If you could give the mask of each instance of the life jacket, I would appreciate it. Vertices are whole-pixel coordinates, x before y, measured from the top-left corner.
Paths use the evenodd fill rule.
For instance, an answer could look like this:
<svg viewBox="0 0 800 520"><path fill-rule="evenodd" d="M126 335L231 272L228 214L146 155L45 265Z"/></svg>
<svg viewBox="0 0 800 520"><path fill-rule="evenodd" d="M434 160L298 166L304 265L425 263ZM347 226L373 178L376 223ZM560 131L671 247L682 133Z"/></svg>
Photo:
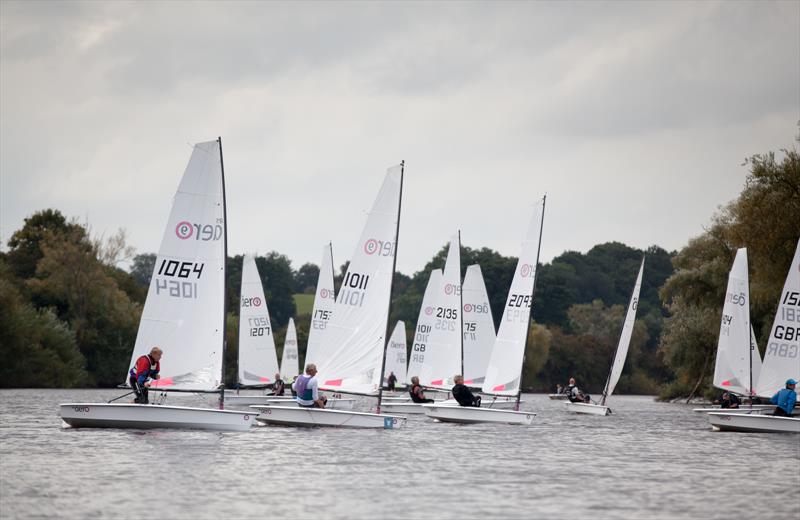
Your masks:
<svg viewBox="0 0 800 520"><path fill-rule="evenodd" d="M409 391L409 393L413 402L421 402L423 398L423 397L419 395L419 391L421 390L421 385L417 384L413 385Z"/></svg>
<svg viewBox="0 0 800 520"><path fill-rule="evenodd" d="M311 379L312 378L308 376L302 375L298 377L293 386L294 389L298 398L305 401L309 401L313 399L313 393L312 389L308 388L308 384Z"/></svg>
<svg viewBox="0 0 800 520"><path fill-rule="evenodd" d="M142 384L159 373L160 369L160 361L155 361L148 353L147 355L143 355L138 358L134 366L130 371L130 375L136 378L138 383Z"/></svg>

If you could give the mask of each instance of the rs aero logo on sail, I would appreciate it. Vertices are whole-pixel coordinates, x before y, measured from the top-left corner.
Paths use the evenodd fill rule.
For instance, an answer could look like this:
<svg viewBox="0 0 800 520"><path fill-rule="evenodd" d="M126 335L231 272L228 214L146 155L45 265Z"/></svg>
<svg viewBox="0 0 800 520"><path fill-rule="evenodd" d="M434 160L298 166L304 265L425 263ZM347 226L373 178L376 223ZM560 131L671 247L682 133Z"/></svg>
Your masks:
<svg viewBox="0 0 800 520"><path fill-rule="evenodd" d="M210 224L193 223L185 220L180 222L176 225L175 232L176 236L182 240L194 239L200 241L217 241L222 237L223 231L222 223Z"/></svg>

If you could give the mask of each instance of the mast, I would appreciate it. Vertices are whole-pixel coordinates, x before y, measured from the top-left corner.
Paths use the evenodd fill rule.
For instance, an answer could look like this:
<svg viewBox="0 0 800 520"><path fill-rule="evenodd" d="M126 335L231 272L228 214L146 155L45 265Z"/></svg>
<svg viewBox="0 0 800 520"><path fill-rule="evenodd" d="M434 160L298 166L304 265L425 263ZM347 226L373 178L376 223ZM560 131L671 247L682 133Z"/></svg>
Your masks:
<svg viewBox="0 0 800 520"><path fill-rule="evenodd" d="M605 406L607 396L608 388L616 359L617 354L619 347L619 339L614 352L606 383L603 391L600 405ZM623 322L620 334L620 340L624 329L627 318L627 314L630 309L631 301L633 297L633 292L636 291L635 285L631 295L631 300L629 300L629 306L626 310L623 316ZM642 263L644 260L644 256L643 254ZM638 307L638 298L637 300L637 309ZM638 279L638 273L637 276Z"/></svg>
<svg viewBox="0 0 800 520"><path fill-rule="evenodd" d="M514 411L519 411L522 387L522 378L524 367L525 358L526 358L525 352L527 349L528 336L529 336L532 317L533 304L536 286L536 282L538 278L539 264L539 260L542 236L546 201L546 193L542 199L542 214L540 222L540 226L539 239L537 247L537 251L536 262L534 268L534 277L530 300L531 308L529 315L528 325L526 330L525 341L523 352L523 359L520 368L519 382Z"/></svg>
<svg viewBox="0 0 800 520"><path fill-rule="evenodd" d="M463 311L463 282L461 276L461 241L460 228L458 234L459 262L459 294L460 308L459 312L460 342L461 367L460 372L463 378L464 374L464 348Z"/></svg>
<svg viewBox="0 0 800 520"><path fill-rule="evenodd" d="M387 351L390 340L389 333L390 325L389 318L391 314L394 282L394 276L396 268L396 262L399 240L399 227L401 214L403 181L404 173L404 161L401 161L400 186L400 192L398 202L398 207L394 250L392 272L390 284L390 297L387 312L386 328L384 338L384 346L380 373L378 399L376 413L381 414L381 407L383 388L383 383Z"/></svg>
<svg viewBox="0 0 800 520"><path fill-rule="evenodd" d="M224 167L221 136L218 138L222 184L222 197L224 236L224 250L222 267L223 275L223 311L222 334L222 346L221 379L219 403L219 409L224 410L225 378L225 355L227 338L226 337L227 296L226 292L227 274L226 264L227 262L227 222L226 201L225 186Z"/></svg>

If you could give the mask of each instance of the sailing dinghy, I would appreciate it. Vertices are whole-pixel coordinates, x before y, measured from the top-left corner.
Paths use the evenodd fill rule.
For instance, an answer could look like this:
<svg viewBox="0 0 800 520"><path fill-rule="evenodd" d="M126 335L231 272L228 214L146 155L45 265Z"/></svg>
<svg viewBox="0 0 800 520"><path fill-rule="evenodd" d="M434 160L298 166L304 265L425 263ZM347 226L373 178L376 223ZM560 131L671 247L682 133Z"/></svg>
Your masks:
<svg viewBox="0 0 800 520"><path fill-rule="evenodd" d="M523 362L531 318L531 310L534 294L546 198L542 198L541 204L537 204L528 228L507 299L501 323L492 351L482 389L482 394L516 398L516 410L505 410L492 408L429 404L423 405L427 416L442 422L471 423L490 422L494 423L531 424L536 413L518 411L520 399Z"/></svg>
<svg viewBox="0 0 800 520"><path fill-rule="evenodd" d="M786 380L800 378L800 328L796 319L800 314L800 240L798 240L794 256L786 278L765 352L762 366L755 389L756 396L770 399L778 390L784 388ZM731 411L720 411L707 413L712 429L719 431L759 432L771 433L782 432L800 433L800 417L783 417L754 413L744 414Z"/></svg>
<svg viewBox="0 0 800 520"><path fill-rule="evenodd" d="M401 202L403 163L389 169L370 213L355 252L351 259L324 335L324 343L330 346L330 354L319 361L317 378L321 390L378 397L377 413L285 406L253 407L260 411L259 423L300 426L331 426L361 428L396 428L405 425L406 417L380 414L386 351L388 340L388 318L390 310L393 278L395 266Z"/></svg>
<svg viewBox="0 0 800 520"><path fill-rule="evenodd" d="M749 308L750 302L747 248L738 248L729 275L722 315L715 364L713 385L719 389L750 398L755 396L755 383L758 379L762 363L751 324ZM718 406L692 409L694 412L733 411L740 413L748 413L754 410L774 410L774 405L751 405L733 409L723 409Z"/></svg>
<svg viewBox="0 0 800 520"><path fill-rule="evenodd" d="M642 280L644 261L643 257L631 297L613 361L609 373L600 404L566 402L567 411L576 413L605 416L611 413L610 408L605 405L607 398L612 394L621 375L625 362L634 326Z"/></svg>
<svg viewBox="0 0 800 520"><path fill-rule="evenodd" d="M220 409L213 409L178 406L106 403L66 403L59 406L63 422L72 427L123 428L166 428L246 431L256 418L254 413L224 410L223 361L225 342L225 261L227 253L227 226L221 140L196 144L175 196L156 261L140 323L130 366L155 346L161 347L164 353L161 378L153 382L150 390L164 389L172 391L220 392Z"/></svg>

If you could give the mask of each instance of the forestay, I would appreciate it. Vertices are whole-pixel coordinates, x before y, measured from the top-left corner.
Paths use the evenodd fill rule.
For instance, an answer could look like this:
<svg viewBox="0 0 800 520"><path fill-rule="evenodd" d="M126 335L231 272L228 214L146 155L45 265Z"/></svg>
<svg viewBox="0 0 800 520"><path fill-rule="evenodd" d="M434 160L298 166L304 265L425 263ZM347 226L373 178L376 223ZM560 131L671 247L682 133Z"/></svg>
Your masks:
<svg viewBox="0 0 800 520"><path fill-rule="evenodd" d="M609 374L602 403L605 404L606 398L612 394L620 378L626 359L633 330L635 323L635 319L638 307L639 296L642 282L644 258L642 259L637 277L626 314L615 355Z"/></svg>
<svg viewBox="0 0 800 520"><path fill-rule="evenodd" d="M330 242L323 247L323 256L317 284L307 344L305 363L321 364L326 356L324 336L327 325L332 315L335 302L333 261L332 254L332 246Z"/></svg>
<svg viewBox="0 0 800 520"><path fill-rule="evenodd" d="M433 269L430 274L422 302L415 331L411 354L411 358L408 365L407 383L411 384L411 377L419 376L422 370L422 366L426 362L428 339L434 323L434 311L436 296L439 290L442 280L443 273L441 269Z"/></svg>
<svg viewBox="0 0 800 520"><path fill-rule="evenodd" d="M747 248L739 248L729 275L722 315L717 350L713 383L718 388L743 395L752 395L751 381L755 385L761 368L761 362L751 325L749 307L750 303Z"/></svg>
<svg viewBox="0 0 800 520"><path fill-rule="evenodd" d="M379 193L375 201L345 275L325 335L325 342L331 350L331 356L320 362L318 378L321 388L355 394L376 395L379 390L386 335L397 235L402 177L402 164L389 169Z"/></svg>
<svg viewBox="0 0 800 520"><path fill-rule="evenodd" d="M131 360L131 367L139 356L148 353L154 345L161 347L164 353L160 378L153 386L193 390L213 390L221 383L224 313L224 254L225 230L221 163L218 140L195 145L188 165L184 173L175 197L156 260Z"/></svg>
<svg viewBox="0 0 800 520"><path fill-rule="evenodd" d="M796 379L800 378L800 239L796 249L781 295L778 307L764 355L764 360L756 388L757 395L761 397L771 397L776 392L784 387L787 379L791 378Z"/></svg>
<svg viewBox="0 0 800 520"><path fill-rule="evenodd" d="M240 385L247 386L264 385L274 383L274 376L278 371L278 365L274 337L262 283L254 257L246 254L243 262L240 304L239 343L239 353L238 376Z"/></svg>
<svg viewBox="0 0 800 520"><path fill-rule="evenodd" d="M537 261L541 219L543 218L543 200L536 205L527 230L520 255L504 309L503 315L487 369L486 377L482 389L484 393L500 395L517 395L520 389L521 371L529 326Z"/></svg>
<svg viewBox="0 0 800 520"><path fill-rule="evenodd" d="M459 310L461 305L460 244L458 235L451 238L442 279L437 291L432 314L433 319L432 328L428 337L425 360L419 374L420 384L424 387L450 389L453 385L453 376L462 372L462 347L461 318Z"/></svg>
<svg viewBox="0 0 800 520"><path fill-rule="evenodd" d="M294 379L299 373L299 360L297 338L295 324L293 318L290 318L287 327L285 338L281 364L281 376L287 379Z"/></svg>
<svg viewBox="0 0 800 520"><path fill-rule="evenodd" d="M387 349L386 360L384 374L384 384L387 384L388 375L393 372L398 381L402 385L405 380L406 382L407 350L405 324L403 321L398 321L391 336Z"/></svg>
<svg viewBox="0 0 800 520"><path fill-rule="evenodd" d="M472 386L482 386L496 336L489 300L480 266L476 264L467 268L463 285L463 358L465 384Z"/></svg>

